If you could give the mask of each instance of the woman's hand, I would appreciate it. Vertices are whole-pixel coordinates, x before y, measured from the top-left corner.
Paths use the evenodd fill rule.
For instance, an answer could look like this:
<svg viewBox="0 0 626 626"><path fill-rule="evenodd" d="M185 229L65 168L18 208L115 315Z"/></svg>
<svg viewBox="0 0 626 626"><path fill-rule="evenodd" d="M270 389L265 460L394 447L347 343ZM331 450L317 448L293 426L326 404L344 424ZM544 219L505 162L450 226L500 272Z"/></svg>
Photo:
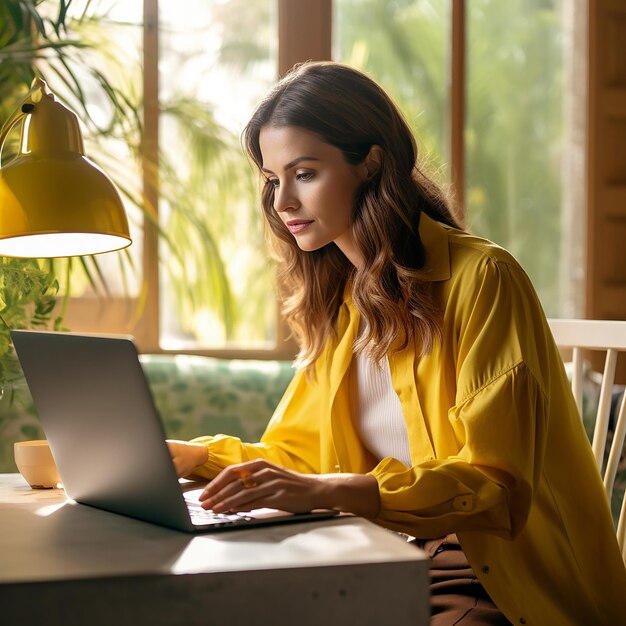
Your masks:
<svg viewBox="0 0 626 626"><path fill-rule="evenodd" d="M203 444L177 440L166 440L173 461L176 472L179 477L189 476L196 467L205 463L208 458L208 452L207 447Z"/></svg>
<svg viewBox="0 0 626 626"><path fill-rule="evenodd" d="M217 513L226 511L241 512L264 507L275 508L296 513L322 508L352 513L366 517L376 517L380 507L378 484L375 478L369 475L351 474L328 474L320 475L302 474L286 469L264 460L259 459L227 467L209 483L200 496L203 508L212 510Z"/></svg>

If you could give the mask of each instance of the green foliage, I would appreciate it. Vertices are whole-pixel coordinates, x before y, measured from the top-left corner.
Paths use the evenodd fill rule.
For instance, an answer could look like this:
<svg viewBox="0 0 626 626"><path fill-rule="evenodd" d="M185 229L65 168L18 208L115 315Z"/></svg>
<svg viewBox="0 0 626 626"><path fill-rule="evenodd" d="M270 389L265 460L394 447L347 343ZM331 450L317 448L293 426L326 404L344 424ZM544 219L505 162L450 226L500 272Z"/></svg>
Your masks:
<svg viewBox="0 0 626 626"><path fill-rule="evenodd" d="M449 0L335 0L335 13L336 19L335 42L339 60L365 70L384 86L395 99L418 138L418 145L424 160L428 161L434 170L444 167L448 158L446 141L448 120L447 93L447 63L449 47ZM442 173L442 179L448 175Z"/></svg>
<svg viewBox="0 0 626 626"><path fill-rule="evenodd" d="M167 78L160 110L163 150L160 155L162 226L177 247L185 252L181 259L171 258L160 265L168 283L164 288L163 308L176 319L178 338L188 338L191 345L249 344L267 341L276 319L272 266L266 259L261 213L258 207L258 177L242 150L237 124L220 122L207 85L217 90L224 74L245 93L257 79L259 66L270 70L270 3L260 0L227 0L217 3L206 3L196 0L189 7L196 17L191 33L177 16L164 10L161 26L164 37L172 37L162 48L159 64ZM215 53L208 53L202 39L211 38ZM183 68L176 76L170 71L175 68ZM188 81L190 74L197 80Z"/></svg>
<svg viewBox="0 0 626 626"><path fill-rule="evenodd" d="M194 156L181 164L171 154L162 153L160 159L161 185L160 190L162 201L174 209L167 222L166 230L177 249L185 250L184 257L173 257L164 268L171 278L170 287L175 297L175 306L182 331L193 335L196 328L194 317L204 306L216 311L216 317L223 323L225 338L231 338L237 323L237 308L232 292L226 264L222 254L223 224L229 206L240 190L239 177L231 175L234 170L240 170L241 150L235 137L217 124L211 111L204 104L189 98L181 97L163 104L161 114L163 119L175 126L180 150Z"/></svg>
<svg viewBox="0 0 626 626"><path fill-rule="evenodd" d="M559 0L473 0L467 2L467 116L465 132L466 192L467 221L472 231L511 250L528 272L548 313L557 316L560 302L559 269L561 238L561 182L559 162L562 133L563 39ZM339 59L368 71L394 95L417 136L418 145L428 155L430 162L448 178L448 94L450 42L450 0L334 0L337 20L336 43Z"/></svg>
<svg viewBox="0 0 626 626"><path fill-rule="evenodd" d="M558 316L560 303L559 266L561 239L561 189L560 154L562 134L563 48L560 2L553 0L512 0L506 3L478 0L472 2L469 14L468 58L469 62L468 119L466 130L467 196L469 223L474 231L508 248L520 261L529 274L548 313Z"/></svg>
<svg viewBox="0 0 626 626"><path fill-rule="evenodd" d="M54 330L59 330L62 322L60 317L52 318L59 286L52 261L41 261L33 259L11 259L0 257L0 314L2 322L0 326L0 392L4 391L5 385L14 383L21 378L22 374L10 341L9 329L40 328L47 327L52 320Z"/></svg>
<svg viewBox="0 0 626 626"><path fill-rule="evenodd" d="M76 112L81 120L87 153L110 175L125 198L125 205L140 209L129 216L149 219L159 230L164 256L163 273L169 277L183 330L193 334L193 320L201 310L210 310L215 319L221 321L228 339L235 332L242 307L235 301L225 258L238 245L225 246L228 208L239 202L245 210L256 205L256 191L247 179L232 172L249 172L237 135L218 126L211 106L194 98L173 96L160 103L161 119L177 128L181 137L180 152L160 148L158 170L162 208L169 218L156 225L154 208L143 204L140 169L128 166L143 159L141 58L133 52L139 50L143 23L126 23L112 17L116 1L7 0L0 5L0 114L5 120L20 101L36 72L44 78L57 96ZM83 289L110 293L98 261L94 256L81 259L62 261L55 266L58 275L64 275L61 293L81 293ZM223 62L243 69L263 52L242 44L242 33L231 18L221 52ZM128 284L128 273L141 270L128 252L115 253L119 261L119 275L113 278L123 285ZM254 21L255 15L244 0L231 0L228 5L238 4L238 15L245 13ZM13 131L4 152L5 161L16 150L18 133ZM267 290L254 301L267 309ZM217 20L232 14L217 5ZM248 293L255 293L253 279L261 273L255 268ZM142 163L149 170L158 165ZM263 282L268 285L268 271Z"/></svg>
<svg viewBox="0 0 626 626"><path fill-rule="evenodd" d="M562 49L558 0L472 0L468 5L468 101L466 143L468 221L473 231L509 248L527 268L548 311L554 313L559 301L557 264L560 236L560 180L558 163ZM162 271L168 278L174 298L166 305L176 308L182 331L193 337L199 325L221 322L225 340L262 334L272 318L274 299L268 296L272 282L271 266L261 262L263 241L256 187L236 134L217 123L213 105L199 100L191 90L180 96L175 87L160 106L161 121L178 138L175 151L163 140L159 168L163 214L161 237L169 244ZM86 143L95 149L103 137L122 138L132 158L142 153L140 74L119 46L111 45L114 37L140 31L141 24L122 24L107 17L106 2L82 1L79 14L74 0L4 0L0 5L0 114L6 119L38 70L78 113L87 131ZM416 134L421 151L445 185L447 179L450 0L334 0L335 58L369 71L396 98ZM269 58L272 38L269 3L246 0L224 0L199 10L212 24L218 64L236 81ZM142 206L141 194L123 159L103 152L104 165L132 205ZM83 267L92 286L103 285L98 263L86 258L74 266ZM129 265L120 254L122 281ZM166 72L168 90L178 78ZM100 113L93 116L94 93ZM179 67L188 59L175 57ZM143 215L153 216L148 206Z"/></svg>
<svg viewBox="0 0 626 626"><path fill-rule="evenodd" d="M70 19L68 12L71 0L4 0L0 5L0 120L8 119L29 89L35 75L41 75L58 94L57 86L78 114L87 130L87 141L96 136L125 135L139 144L140 129L138 107L121 91L109 81L89 54L95 50L93 42L86 38L81 39L76 35L79 28L89 28L90 20L86 14ZM72 262L30 259L12 259L0 257L0 377L0 394L12 395L14 388L23 386L21 371L10 342L8 328L61 328L63 314L55 308L60 285L59 277L63 275L64 290L68 293L71 273L63 268L72 268ZM83 80L94 85L110 113L106 121L97 123L92 118ZM81 268L90 283L95 284L99 272L98 263L89 257L74 265ZM2 155L5 163L15 154L19 135L16 129L9 134ZM87 0L83 3L86 11L91 3Z"/></svg>

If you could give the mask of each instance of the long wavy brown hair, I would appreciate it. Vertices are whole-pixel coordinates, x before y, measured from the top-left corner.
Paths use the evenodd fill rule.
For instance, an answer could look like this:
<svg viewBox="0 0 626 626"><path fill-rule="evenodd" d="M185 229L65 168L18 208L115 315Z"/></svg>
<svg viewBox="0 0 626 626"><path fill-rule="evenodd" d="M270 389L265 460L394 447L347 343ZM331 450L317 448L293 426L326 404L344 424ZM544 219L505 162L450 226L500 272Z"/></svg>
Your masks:
<svg viewBox="0 0 626 626"><path fill-rule="evenodd" d="M353 234L365 262L357 269L333 243L311 252L302 251L274 209L274 186L266 181L261 193L270 253L278 260L278 283L284 314L301 348L295 364L309 367L320 354L334 327L347 288L365 323L354 347L357 352L364 350L375 360L380 360L392 349L403 349L415 341L420 355L429 353L441 331L441 314L428 283L419 279L418 271L425 265L426 252L417 230L422 212L440 222L456 228L460 226L450 209L444 193L418 166L416 142L400 111L383 89L363 73L344 65L328 62L310 62L297 66L276 85L259 105L244 130L242 138L245 149L260 170L264 161L258 140L262 127L299 127L315 133L325 142L341 150L347 162L353 165L361 163L375 144L381 151L381 164L376 174L362 186L355 200L352 221Z"/></svg>

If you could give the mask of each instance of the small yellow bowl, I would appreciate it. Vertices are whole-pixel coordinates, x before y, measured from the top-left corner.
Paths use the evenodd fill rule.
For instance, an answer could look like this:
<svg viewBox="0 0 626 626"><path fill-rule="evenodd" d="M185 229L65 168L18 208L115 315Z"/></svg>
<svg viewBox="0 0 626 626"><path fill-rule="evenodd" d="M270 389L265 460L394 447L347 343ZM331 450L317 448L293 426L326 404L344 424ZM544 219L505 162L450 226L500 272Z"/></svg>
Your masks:
<svg viewBox="0 0 626 626"><path fill-rule="evenodd" d="M29 441L22 441L14 443L14 455L16 466L29 485L34 489L43 489L56 488L60 481L60 477L54 460L48 444L47 440L33 440Z"/></svg>

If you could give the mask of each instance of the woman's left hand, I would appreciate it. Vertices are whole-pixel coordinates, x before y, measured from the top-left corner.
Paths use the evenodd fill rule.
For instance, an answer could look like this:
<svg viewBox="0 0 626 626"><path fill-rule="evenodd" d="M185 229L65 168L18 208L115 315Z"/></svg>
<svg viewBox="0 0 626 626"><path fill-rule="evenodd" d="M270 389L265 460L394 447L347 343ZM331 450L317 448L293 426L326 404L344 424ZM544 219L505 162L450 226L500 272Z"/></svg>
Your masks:
<svg viewBox="0 0 626 626"><path fill-rule="evenodd" d="M202 507L218 513L227 511L238 512L249 511L253 509L269 507L296 513L310 511L317 508L324 508L351 512L373 518L378 512L380 506L377 480L371 476L355 474L329 474L323 475L301 474L260 459L226 467L217 477L210 482L200 496Z"/></svg>
<svg viewBox="0 0 626 626"><path fill-rule="evenodd" d="M189 476L195 468L205 463L208 457L208 452L207 447L203 444L177 440L166 440L166 441L177 475L180 477Z"/></svg>

